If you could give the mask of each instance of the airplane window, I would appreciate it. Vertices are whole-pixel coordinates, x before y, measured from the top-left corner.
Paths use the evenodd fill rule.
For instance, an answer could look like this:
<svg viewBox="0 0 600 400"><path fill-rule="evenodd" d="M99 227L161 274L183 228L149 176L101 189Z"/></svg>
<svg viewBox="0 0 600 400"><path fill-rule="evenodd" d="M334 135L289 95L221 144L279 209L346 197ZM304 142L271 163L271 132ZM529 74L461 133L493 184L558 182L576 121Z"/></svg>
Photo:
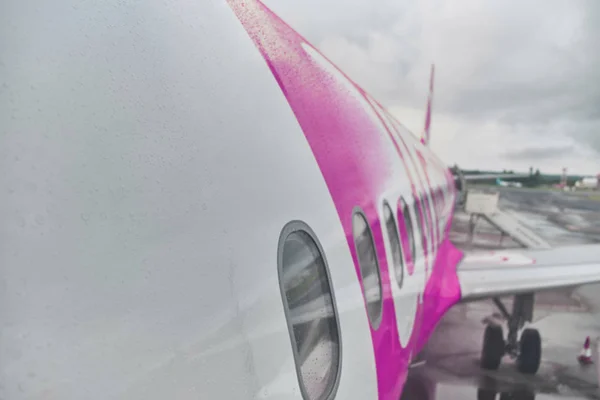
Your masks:
<svg viewBox="0 0 600 400"><path fill-rule="evenodd" d="M436 189L436 214L440 217L440 221L438 221L438 235L441 236L442 234L442 226L441 221L443 217L442 215L443 209L443 194L441 188Z"/></svg>
<svg viewBox="0 0 600 400"><path fill-rule="evenodd" d="M425 220L426 226L426 231L429 235L429 229L431 226L431 220L430 211L428 207L428 203L427 194L425 193L421 199L421 205L423 212Z"/></svg>
<svg viewBox="0 0 600 400"><path fill-rule="evenodd" d="M331 398L336 389L340 374L341 349L337 311L326 261L320 247L309 227L300 222L292 222L285 227L281 234L278 257L279 279L282 295L300 386L304 399L311 400Z"/></svg>
<svg viewBox="0 0 600 400"><path fill-rule="evenodd" d="M438 214L441 214L442 210L442 195L441 188L437 188L435 192L435 198L436 210Z"/></svg>
<svg viewBox="0 0 600 400"><path fill-rule="evenodd" d="M435 227L435 225L437 221L436 215L437 215L435 208L435 204L433 202L432 195L433 194L428 192L425 198L424 199L426 207L427 210L431 213L429 218L431 226L432 234L437 236L437 231ZM433 237L432 240L433 242Z"/></svg>
<svg viewBox="0 0 600 400"><path fill-rule="evenodd" d="M360 270L363 281L363 288L367 304L367 311L370 322L374 329L378 328L380 322L382 310L382 292L380 275L376 252L372 234L366 219L364 215L359 211L355 211L353 218L353 233Z"/></svg>
<svg viewBox="0 0 600 400"><path fill-rule="evenodd" d="M393 265L397 283L399 287L402 287L404 272L402 253L398 231L393 212L388 203L384 201L384 215L385 223L392 254Z"/></svg>
<svg viewBox="0 0 600 400"><path fill-rule="evenodd" d="M424 212L424 210L422 206L421 205L420 198L416 198L414 204L414 211L416 216L417 222L417 226L419 237L420 235L422 249L425 251L425 242L423 216L422 216L420 211Z"/></svg>
<svg viewBox="0 0 600 400"><path fill-rule="evenodd" d="M407 238L409 242L409 250L411 254L411 257L414 263L416 255L416 247L415 243L414 232L411 218L409 208L403 198L400 198L400 207L401 207L404 220L404 225L407 232Z"/></svg>
<svg viewBox="0 0 600 400"><path fill-rule="evenodd" d="M421 227L424 237L428 237L428 244L431 245L433 240L429 237L430 235L431 219L428 208L427 207L427 197L426 192L420 200L420 204L424 219L424 221L425 225ZM425 244L422 245L425 246Z"/></svg>

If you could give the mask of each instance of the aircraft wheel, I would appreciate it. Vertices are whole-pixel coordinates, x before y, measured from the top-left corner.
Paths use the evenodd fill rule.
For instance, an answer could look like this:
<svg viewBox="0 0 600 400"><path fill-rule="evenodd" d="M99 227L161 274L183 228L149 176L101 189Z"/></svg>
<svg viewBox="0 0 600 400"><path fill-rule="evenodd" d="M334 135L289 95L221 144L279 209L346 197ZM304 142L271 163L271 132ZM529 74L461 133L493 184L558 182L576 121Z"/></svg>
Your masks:
<svg viewBox="0 0 600 400"><path fill-rule="evenodd" d="M519 371L526 374L535 374L539 369L541 361L541 337L538 330L529 328L523 331L520 341L520 350L517 362L518 368Z"/></svg>
<svg viewBox="0 0 600 400"><path fill-rule="evenodd" d="M505 350L505 342L503 336L503 331L501 326L491 324L486 326L484 334L481 358L481 367L488 370L496 370L499 366Z"/></svg>
<svg viewBox="0 0 600 400"><path fill-rule="evenodd" d="M535 400L535 393L528 391L514 391L516 392L508 393L502 393L500 396L500 400Z"/></svg>
<svg viewBox="0 0 600 400"><path fill-rule="evenodd" d="M497 392L493 390L485 389L478 389L477 394L477 400L496 400L497 394Z"/></svg>

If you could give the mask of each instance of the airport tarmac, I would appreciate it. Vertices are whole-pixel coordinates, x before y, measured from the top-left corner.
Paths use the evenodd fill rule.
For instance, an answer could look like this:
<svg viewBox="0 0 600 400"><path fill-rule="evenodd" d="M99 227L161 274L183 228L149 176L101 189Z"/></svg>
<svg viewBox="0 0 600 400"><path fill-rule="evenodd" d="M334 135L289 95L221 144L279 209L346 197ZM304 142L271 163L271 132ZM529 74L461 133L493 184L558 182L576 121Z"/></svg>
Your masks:
<svg viewBox="0 0 600 400"><path fill-rule="evenodd" d="M485 371L478 366L486 318L499 318L500 314L491 300L454 306L446 315L432 336L424 352L425 364L412 369L402 399L439 400L546 399L600 399L595 343L600 335L600 285L588 285L575 290L554 291L537 294L532 327L538 328L542 337L542 365L535 376L523 375L517 371L513 361L505 357L499 371ZM595 231L600 225L600 202L578 199L574 200L569 195L558 192L530 191L501 187L500 208L512 210L520 222L532 229L554 246L600 242L600 232ZM462 249L484 249L519 247L516 243L506 237L501 241L501 236L493 227L482 220L478 223L473 242L468 241L468 216L458 211L453 222L451 240ZM595 364L588 367L581 367L576 360L587 335L591 337ZM510 311L510 297L505 302Z"/></svg>

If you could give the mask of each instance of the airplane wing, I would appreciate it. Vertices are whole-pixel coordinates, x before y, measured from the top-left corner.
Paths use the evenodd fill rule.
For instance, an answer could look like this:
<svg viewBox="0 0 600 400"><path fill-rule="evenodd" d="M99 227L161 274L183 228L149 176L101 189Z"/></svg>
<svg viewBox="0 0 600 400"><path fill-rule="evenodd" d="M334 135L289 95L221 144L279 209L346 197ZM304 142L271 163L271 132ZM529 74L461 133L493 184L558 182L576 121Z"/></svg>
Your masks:
<svg viewBox="0 0 600 400"><path fill-rule="evenodd" d="M600 282L600 244L567 246L541 250L526 250L516 249L493 251L468 252L459 265L457 271L461 289L461 302L465 302L494 297L527 293L559 288L576 287L585 284Z"/></svg>

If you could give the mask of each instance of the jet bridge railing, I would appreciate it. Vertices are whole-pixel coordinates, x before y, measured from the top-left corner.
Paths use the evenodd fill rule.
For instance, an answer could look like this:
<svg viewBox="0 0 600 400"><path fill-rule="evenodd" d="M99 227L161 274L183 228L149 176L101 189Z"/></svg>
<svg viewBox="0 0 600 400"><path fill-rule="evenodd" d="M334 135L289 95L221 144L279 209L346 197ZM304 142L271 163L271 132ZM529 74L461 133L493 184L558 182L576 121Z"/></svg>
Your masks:
<svg viewBox="0 0 600 400"><path fill-rule="evenodd" d="M498 205L499 199L499 193L487 193L479 191L468 190L465 206L465 212L470 215L470 232L473 236L477 220L481 217L486 220L503 234L508 236L521 245L526 248L533 249L548 249L552 246L537 234L522 224L509 213L500 209Z"/></svg>
<svg viewBox="0 0 600 400"><path fill-rule="evenodd" d="M499 208L499 192L492 193L480 191L468 190L464 209L470 216L469 228L471 240L474 236L477 219L482 218L486 220L504 235L508 236L523 247L530 249L548 249L552 247L544 239L518 221L515 217ZM508 335L509 351L516 352L518 330L522 329L526 323L533 321L534 293L525 293L514 296L512 310L510 314L497 297L493 299L508 322L509 331Z"/></svg>

